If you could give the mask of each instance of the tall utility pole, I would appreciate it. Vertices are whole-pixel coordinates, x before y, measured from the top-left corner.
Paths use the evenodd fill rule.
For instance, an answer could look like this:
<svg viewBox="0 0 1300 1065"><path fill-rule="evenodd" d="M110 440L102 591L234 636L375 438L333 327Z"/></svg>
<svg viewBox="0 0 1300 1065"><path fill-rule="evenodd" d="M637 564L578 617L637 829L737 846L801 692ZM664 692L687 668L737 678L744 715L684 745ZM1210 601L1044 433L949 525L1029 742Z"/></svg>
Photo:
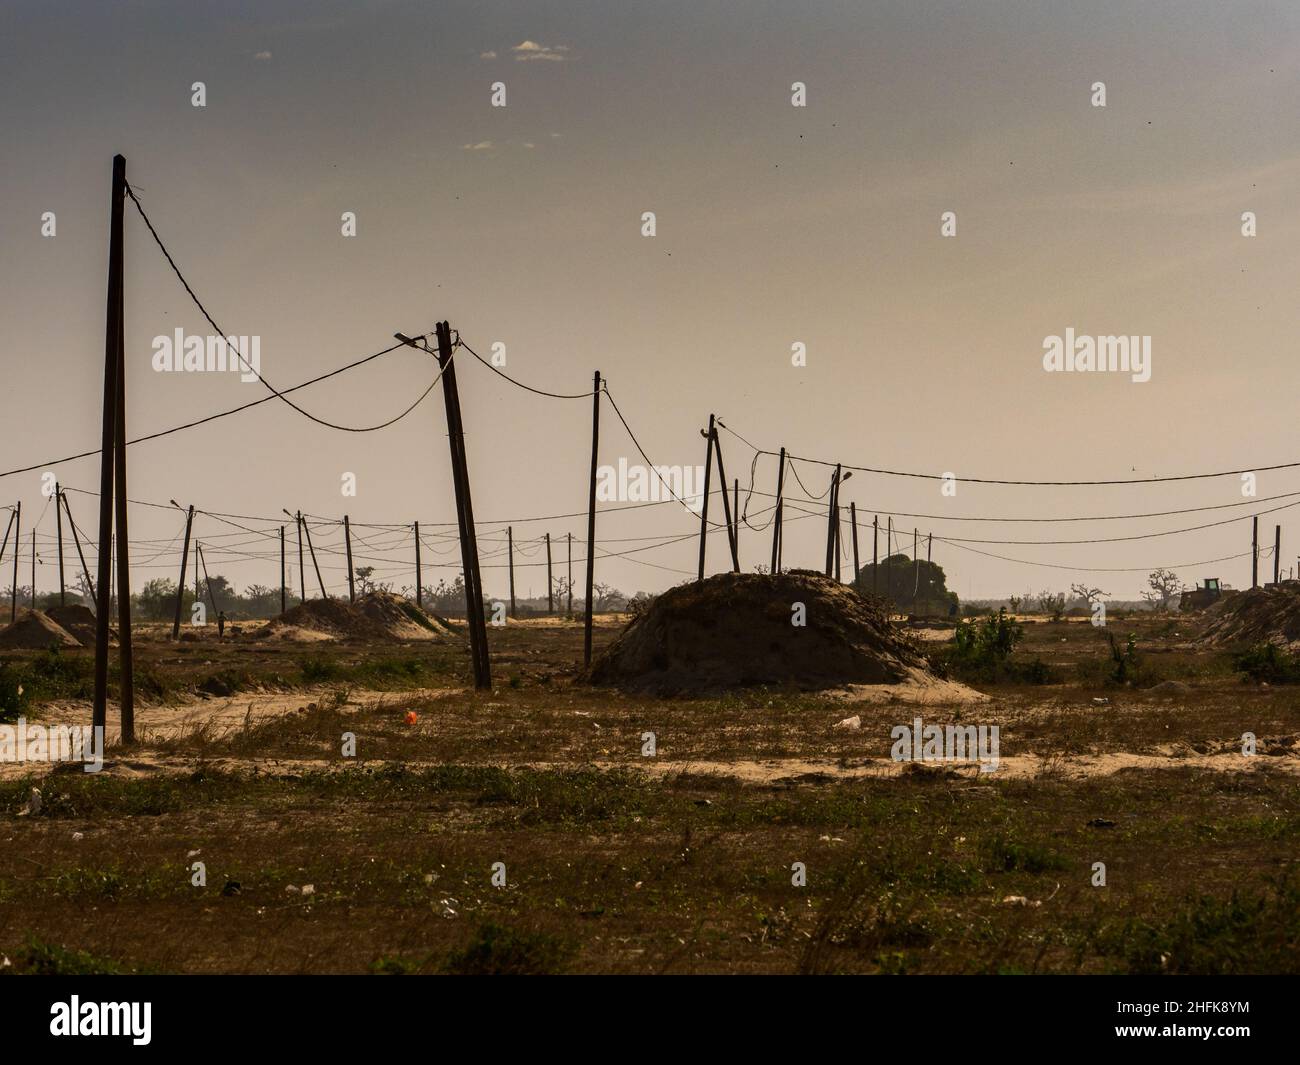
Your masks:
<svg viewBox="0 0 1300 1065"><path fill-rule="evenodd" d="M281 613L284 614L287 610L286 574L285 555L285 533L284 526L280 524L279 531L280 561L280 583Z"/></svg>
<svg viewBox="0 0 1300 1065"><path fill-rule="evenodd" d="M838 497L838 489L840 478L841 466L837 463L828 494L828 517L825 568L825 575L831 578L833 571L833 564L838 555L836 548Z"/></svg>
<svg viewBox="0 0 1300 1065"><path fill-rule="evenodd" d="M548 601L548 616L554 613L553 593L552 562L551 539L549 532L545 534L547 565L548 589L547 595Z"/></svg>
<svg viewBox="0 0 1300 1065"><path fill-rule="evenodd" d="M60 603L61 607L66 605L66 591L62 526L61 489L56 481L55 489L56 523Z"/></svg>
<svg viewBox="0 0 1300 1065"><path fill-rule="evenodd" d="M708 524L708 513L710 497L710 489L715 431L714 426L715 416L710 414L709 425L706 435L706 456L701 513L700 541L697 580L704 580Z"/></svg>
<svg viewBox="0 0 1300 1065"><path fill-rule="evenodd" d="M12 576L11 599L11 623L16 620L17 598L17 584L20 549L21 514L21 500L19 500L16 507L14 525L14 554Z"/></svg>
<svg viewBox="0 0 1300 1065"><path fill-rule="evenodd" d="M118 510L119 590L119 621L119 647L121 663L121 728L123 742L133 742L133 715L127 522L125 512L125 427L119 424L119 413L124 413L123 350L123 309L124 283L123 216L126 193L126 161L122 155L114 156L110 208L110 237L106 313L104 389L102 406L99 539L96 624L96 646L92 727L102 729L106 726L107 709L112 562L115 502Z"/></svg>
<svg viewBox="0 0 1300 1065"><path fill-rule="evenodd" d="M773 537L770 572L774 575L779 573L782 511L783 495L783 483L785 460L785 448L781 447L779 455L779 461L776 496L773 521Z"/></svg>
<svg viewBox="0 0 1300 1065"><path fill-rule="evenodd" d="M36 611L36 573L37 557L36 534L34 526L31 532L32 565L31 566L32 573L31 584L31 607L32 611Z"/></svg>
<svg viewBox="0 0 1300 1065"><path fill-rule="evenodd" d="M595 546L595 512L598 462L599 425L601 376L598 370L594 372L593 395L592 448L591 456L588 525L588 537L586 579L586 610L584 640L584 666L590 666L592 654L592 640Z"/></svg>
<svg viewBox="0 0 1300 1065"><path fill-rule="evenodd" d="M93 605L95 604L96 593L95 588L91 580L75 522L72 517L66 493L62 493L62 499L63 509L68 520L70 530L82 569L83 574ZM0 555L4 554L0 548Z"/></svg>
<svg viewBox="0 0 1300 1065"><path fill-rule="evenodd" d="M318 579L318 584L320 588L322 599L328 599L329 597L324 585L317 559L314 552L314 547L311 540L309 525L304 517L302 521L302 528L305 534L308 550L313 562L314 570Z"/></svg>
<svg viewBox="0 0 1300 1065"><path fill-rule="evenodd" d="M736 520L733 516L727 486L720 441L715 425L714 416L710 415L711 432L713 436L713 449L717 464L725 521L733 567L733 572L739 572L739 568Z"/></svg>
<svg viewBox="0 0 1300 1065"><path fill-rule="evenodd" d="M1252 524L1252 581L1251 585L1252 589L1258 587L1258 563L1259 559L1258 544L1258 516L1254 516Z"/></svg>
<svg viewBox="0 0 1300 1065"><path fill-rule="evenodd" d="M11 534L13 530L15 515L14 511L11 510L9 521L7 524L4 539L0 546L0 561L3 560L4 553L8 546ZM17 552L17 541L15 538L15 555Z"/></svg>
<svg viewBox="0 0 1300 1065"><path fill-rule="evenodd" d="M508 539L508 563L510 611L510 617L514 619L517 615L516 610L513 540L512 527L508 525L507 529Z"/></svg>
<svg viewBox="0 0 1300 1065"><path fill-rule="evenodd" d="M187 511L180 574L177 589L172 636L173 641L178 639L182 615L186 568L188 557L194 508L191 504ZM282 575L283 573L283 531L281 528L281 539Z"/></svg>
<svg viewBox="0 0 1300 1065"><path fill-rule="evenodd" d="M860 571L859 556L858 524L856 514L855 502L850 501L850 517L852 533L853 564L854 568L853 579L851 583L856 586L857 578Z"/></svg>
<svg viewBox="0 0 1300 1065"><path fill-rule="evenodd" d="M355 603L355 592L349 516L345 514L344 519L345 542L349 592L349 599L350 603Z"/></svg>
<svg viewBox="0 0 1300 1065"><path fill-rule="evenodd" d="M878 569L879 565L878 550L878 515L873 515L873 571L872 590L874 595L878 590Z"/></svg>
<svg viewBox="0 0 1300 1065"><path fill-rule="evenodd" d="M300 575L300 600L305 603L307 599L306 592L303 544L303 525L301 511L297 511L295 515Z"/></svg>
<svg viewBox="0 0 1300 1065"><path fill-rule="evenodd" d="M437 354L443 385L452 471L457 505L457 512L467 604L467 617L476 688L486 690L491 688L490 658L488 650L480 571L467 461L449 322L441 321L435 327L438 349Z"/></svg>
<svg viewBox="0 0 1300 1065"><path fill-rule="evenodd" d="M417 520L414 524L415 548L416 580L416 601L417 607L422 607L422 570L421 565L420 542L419 524Z"/></svg>
<svg viewBox="0 0 1300 1065"><path fill-rule="evenodd" d="M567 614L571 619L572 615L572 595L573 587L572 564L572 533L567 533L568 546L567 591Z"/></svg>
<svg viewBox="0 0 1300 1065"><path fill-rule="evenodd" d="M1281 529L1280 524L1275 526L1274 568L1274 573L1273 584L1279 583L1280 575L1280 535Z"/></svg>

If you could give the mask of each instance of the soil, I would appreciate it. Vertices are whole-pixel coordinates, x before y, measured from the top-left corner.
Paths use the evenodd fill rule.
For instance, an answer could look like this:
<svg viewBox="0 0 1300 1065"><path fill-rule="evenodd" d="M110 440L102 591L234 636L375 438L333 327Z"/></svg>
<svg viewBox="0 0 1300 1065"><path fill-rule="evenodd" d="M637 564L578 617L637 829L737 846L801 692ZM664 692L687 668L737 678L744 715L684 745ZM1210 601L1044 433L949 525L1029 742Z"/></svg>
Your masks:
<svg viewBox="0 0 1300 1065"><path fill-rule="evenodd" d="M28 610L0 631L0 648L43 649L51 647L79 647L81 642L44 612Z"/></svg>
<svg viewBox="0 0 1300 1065"><path fill-rule="evenodd" d="M1280 584L1246 590L1216 603L1206 611L1206 624L1200 640L1201 644L1212 647L1242 647L1265 642L1273 643L1294 650L1300 648L1300 581L1288 581Z"/></svg>

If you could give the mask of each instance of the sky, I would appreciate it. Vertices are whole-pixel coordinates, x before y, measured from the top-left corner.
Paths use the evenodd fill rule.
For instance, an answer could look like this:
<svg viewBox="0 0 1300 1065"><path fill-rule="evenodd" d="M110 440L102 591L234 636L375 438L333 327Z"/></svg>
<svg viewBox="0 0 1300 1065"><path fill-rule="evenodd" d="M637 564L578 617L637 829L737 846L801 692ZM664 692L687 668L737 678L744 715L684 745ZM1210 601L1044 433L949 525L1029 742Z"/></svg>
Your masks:
<svg viewBox="0 0 1300 1065"><path fill-rule="evenodd" d="M225 333L260 337L261 374L281 390L447 321L482 356L503 344L509 376L547 392L584 393L597 369L654 464L702 465L708 415L720 417L727 476L755 489L739 539L742 569L768 562L776 460L761 449L861 467L840 491L857 506L866 561L873 515L923 537L963 599L1087 585L1135 599L1156 566L1248 585L1252 514L1268 548L1280 523L1284 572L1300 552L1300 470L1260 471L1250 498L1240 476L1101 487L981 485L970 480L1108 480L1247 470L1300 460L1295 432L1300 160L1300 9L1293 3L608 3L4 1L0 51L0 340L9 403L0 424L0 474L0 499L24 510L20 583L29 583L31 518L38 515L38 589L54 588L54 514L41 485L59 479L81 529L96 528L97 458L56 461L99 445L111 159L123 153L130 183L191 286ZM176 573L183 517L167 501L195 504L209 567L239 586L276 584L282 509L354 522L381 580L413 584L412 520L427 532L426 584L459 572L445 415L440 387L401 421L376 433L349 433L318 426L279 401L128 449L134 584ZM518 594L545 595L544 533L584 558L592 401L538 397L458 353L458 377L487 593L505 595L504 526L514 528ZM125 288L128 435L150 434L269 394L234 374L155 372L154 336L212 333L128 204ZM626 591L660 591L695 574L699 520L674 502L600 514L597 579ZM413 403L436 373L427 355L405 348L293 396L312 415L356 427L387 421ZM1074 335L1151 337L1151 377L1044 370L1044 340ZM824 561L824 518L789 520L784 564L819 568ZM601 411L600 463L643 462L606 400ZM330 591L346 590L338 527L312 528ZM813 497L825 492L831 468L802 460L794 469ZM994 521L1146 514L1226 507L1117 521ZM725 538L709 541L709 571L727 566Z"/></svg>

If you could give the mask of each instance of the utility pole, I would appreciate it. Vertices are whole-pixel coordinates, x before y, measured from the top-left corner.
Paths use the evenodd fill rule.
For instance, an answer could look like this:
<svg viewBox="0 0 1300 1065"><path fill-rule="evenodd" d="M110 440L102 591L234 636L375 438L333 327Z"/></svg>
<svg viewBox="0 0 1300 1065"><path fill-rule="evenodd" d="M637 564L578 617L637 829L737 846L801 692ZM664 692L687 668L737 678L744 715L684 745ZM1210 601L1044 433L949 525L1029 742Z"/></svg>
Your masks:
<svg viewBox="0 0 1300 1065"><path fill-rule="evenodd" d="M571 619L572 615L572 592L573 588L572 565L572 533L567 533L568 543L567 595L567 614Z"/></svg>
<svg viewBox="0 0 1300 1065"><path fill-rule="evenodd" d="M932 558L932 542L933 538L932 533L929 533L927 539L927 562L931 562Z"/></svg>
<svg viewBox="0 0 1300 1065"><path fill-rule="evenodd" d="M14 511L11 510L9 522L7 524L3 543L0 543L0 560L3 560L4 551L7 549L11 533L13 529L15 516ZM15 553L17 553L17 540L15 540Z"/></svg>
<svg viewBox="0 0 1300 1065"><path fill-rule="evenodd" d="M286 571L285 558L285 533L284 526L280 524L279 531L280 561L281 609L281 614L287 613Z"/></svg>
<svg viewBox="0 0 1300 1065"><path fill-rule="evenodd" d="M1259 559L1258 548L1258 516L1254 516L1252 523L1253 527L1252 532L1252 589L1258 587L1258 563Z"/></svg>
<svg viewBox="0 0 1300 1065"><path fill-rule="evenodd" d="M739 494L739 482L737 477L734 481L733 490L733 507L734 525L733 548L733 559L736 573L740 572L738 556L740 515Z"/></svg>
<svg viewBox="0 0 1300 1065"><path fill-rule="evenodd" d="M709 507L713 449L715 432L714 427L715 416L711 414L709 420L709 425L706 436L706 456L702 506L701 511L701 525L697 581L704 580L708 525L708 511Z"/></svg>
<svg viewBox="0 0 1300 1065"><path fill-rule="evenodd" d="M126 193L125 160L121 154L114 156L111 197L109 265L107 290L104 388L102 412L99 538L96 625L96 651L92 719L92 728L103 729L106 725L110 621L109 612L112 554L117 401L118 393L117 380L120 363L118 352L122 334L124 257L123 252L123 212Z"/></svg>
<svg viewBox="0 0 1300 1065"><path fill-rule="evenodd" d="M1280 524L1275 526L1274 570L1273 584L1279 583L1280 573L1280 535L1281 529Z"/></svg>
<svg viewBox="0 0 1300 1065"><path fill-rule="evenodd" d="M718 472L726 526L733 567L733 572L739 572L739 567L737 537L737 530L735 526L729 497L719 437L714 424L714 416L710 415L711 431L713 435L713 448L718 467Z"/></svg>
<svg viewBox="0 0 1300 1065"><path fill-rule="evenodd" d="M309 525L305 518L302 521L302 528L305 534L308 550L313 562L314 570L316 574L321 592L322 599L330 599L325 588L311 539Z"/></svg>
<svg viewBox="0 0 1300 1065"><path fill-rule="evenodd" d="M919 591L919 532L914 526L914 547L913 551L914 565L914 589L913 596L914 598L913 609L915 609L915 598Z"/></svg>
<svg viewBox="0 0 1300 1065"><path fill-rule="evenodd" d="M478 553L462 422L449 322L441 321L435 327L438 349L437 353L443 384L451 462L456 499L467 606L467 617L476 688L482 690L491 689L490 664Z"/></svg>
<svg viewBox="0 0 1300 1065"><path fill-rule="evenodd" d="M873 515L873 573L872 590L875 595L878 590L878 568L879 564L878 555L878 515Z"/></svg>
<svg viewBox="0 0 1300 1065"><path fill-rule="evenodd" d="M834 559L837 554L835 549L838 497L838 487L840 476L841 466L837 463L828 494L828 517L825 564L825 576L832 576Z"/></svg>
<svg viewBox="0 0 1300 1065"><path fill-rule="evenodd" d="M188 558L194 507L190 505L187 511L180 574L177 589L172 636L173 641L178 639L182 615L183 597L185 586L186 565ZM283 582L283 529L281 529L281 565Z"/></svg>
<svg viewBox="0 0 1300 1065"><path fill-rule="evenodd" d="M886 597L892 604L892 568L889 563L892 551L892 515L887 518L887 533L886 556L885 562L886 566Z"/></svg>
<svg viewBox="0 0 1300 1065"><path fill-rule="evenodd" d="M202 571L204 584L205 584L214 621L219 613L214 594L212 585L206 567L206 563L201 550L201 544L196 544L198 560Z"/></svg>
<svg viewBox="0 0 1300 1065"><path fill-rule="evenodd" d="M16 507L14 525L14 548L13 571L11 593L11 623L16 621L17 597L17 583L20 549L21 505L21 500L19 500Z"/></svg>
<svg viewBox="0 0 1300 1065"><path fill-rule="evenodd" d="M517 618L515 590L514 567L513 538L512 526L507 526L508 540L508 562L510 613L511 618Z"/></svg>
<svg viewBox="0 0 1300 1065"><path fill-rule="evenodd" d="M56 482L55 487L56 521L60 603L61 607L66 606L66 591L63 544L62 525L61 490L60 485Z"/></svg>
<svg viewBox="0 0 1300 1065"><path fill-rule="evenodd" d="M774 575L779 572L782 510L783 494L783 481L785 461L785 448L780 447L776 497L774 510L772 551L770 572Z"/></svg>
<svg viewBox="0 0 1300 1065"><path fill-rule="evenodd" d="M415 546L416 578L416 601L417 607L422 607L422 570L421 565L420 542L419 524L417 520L414 524Z"/></svg>
<svg viewBox="0 0 1300 1065"><path fill-rule="evenodd" d="M63 493L62 498L63 507L67 518L74 543L80 561L87 588L90 594L93 607L96 602L96 592L95 587L91 580L89 572L82 549L80 539L76 525L71 513L66 493Z"/></svg>
<svg viewBox="0 0 1300 1065"><path fill-rule="evenodd" d="M349 592L349 599L350 603L355 603L355 593L352 552L351 545L349 516L345 514L344 519L345 542Z"/></svg>
<svg viewBox="0 0 1300 1065"><path fill-rule="evenodd" d="M31 611L36 611L36 573L37 557L36 534L34 526L31 532L31 540L32 558L31 569L32 573L31 584Z"/></svg>
<svg viewBox="0 0 1300 1065"><path fill-rule="evenodd" d="M554 613L553 594L552 561L551 542L551 538L549 532L545 534L547 565L548 589L548 616Z"/></svg>
<svg viewBox="0 0 1300 1065"><path fill-rule="evenodd" d="M601 376L598 370L594 372L593 397L592 446L590 473L587 562L586 573L586 610L584 640L584 667L590 665L592 654L592 633L594 602L595 522L595 513L598 459L600 398Z"/></svg>
<svg viewBox="0 0 1300 1065"><path fill-rule="evenodd" d="M850 501L850 517L852 532L852 544L853 552L854 574L852 582L856 588L857 577L860 572L859 557L858 524L856 514L855 502Z"/></svg>

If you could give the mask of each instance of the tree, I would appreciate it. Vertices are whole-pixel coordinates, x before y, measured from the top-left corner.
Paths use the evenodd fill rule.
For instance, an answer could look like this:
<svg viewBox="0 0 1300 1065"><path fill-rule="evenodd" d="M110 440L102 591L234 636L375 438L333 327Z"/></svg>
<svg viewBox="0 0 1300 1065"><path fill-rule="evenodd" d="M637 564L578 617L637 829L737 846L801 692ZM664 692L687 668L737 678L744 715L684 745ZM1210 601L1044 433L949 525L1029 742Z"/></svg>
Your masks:
<svg viewBox="0 0 1300 1065"><path fill-rule="evenodd" d="M628 598L614 586L606 583L594 582L593 587L593 612L603 612L624 607Z"/></svg>
<svg viewBox="0 0 1300 1065"><path fill-rule="evenodd" d="M1076 583L1071 585L1070 591L1071 595L1084 600L1090 610L1094 603L1108 597L1110 593L1094 587L1090 587L1081 583Z"/></svg>
<svg viewBox="0 0 1300 1065"><path fill-rule="evenodd" d="M160 577L149 580L135 597L139 609L144 619L151 620L165 620L174 615L176 591L176 583L169 578Z"/></svg>
<svg viewBox="0 0 1300 1065"><path fill-rule="evenodd" d="M947 589L945 572L938 564L925 560L915 561L902 552L887 557L878 564L868 563L860 569L853 583L856 590L865 593L875 592L881 596L887 596L900 611L916 614L937 614L944 616L957 613L958 596Z"/></svg>
<svg viewBox="0 0 1300 1065"><path fill-rule="evenodd" d="M1151 591L1142 593L1144 599L1150 602L1157 603L1160 610L1165 610L1175 595L1179 595L1185 590L1185 586L1179 577L1171 569L1159 568L1149 574L1148 581Z"/></svg>
<svg viewBox="0 0 1300 1065"><path fill-rule="evenodd" d="M374 573L374 566L363 566L355 569L354 574L358 593L363 596L375 590L375 586L371 579Z"/></svg>
<svg viewBox="0 0 1300 1065"><path fill-rule="evenodd" d="M1042 590L1036 597L1038 606L1042 612L1048 614L1053 621L1059 621L1064 610L1065 600L1065 593L1054 593L1049 590Z"/></svg>

